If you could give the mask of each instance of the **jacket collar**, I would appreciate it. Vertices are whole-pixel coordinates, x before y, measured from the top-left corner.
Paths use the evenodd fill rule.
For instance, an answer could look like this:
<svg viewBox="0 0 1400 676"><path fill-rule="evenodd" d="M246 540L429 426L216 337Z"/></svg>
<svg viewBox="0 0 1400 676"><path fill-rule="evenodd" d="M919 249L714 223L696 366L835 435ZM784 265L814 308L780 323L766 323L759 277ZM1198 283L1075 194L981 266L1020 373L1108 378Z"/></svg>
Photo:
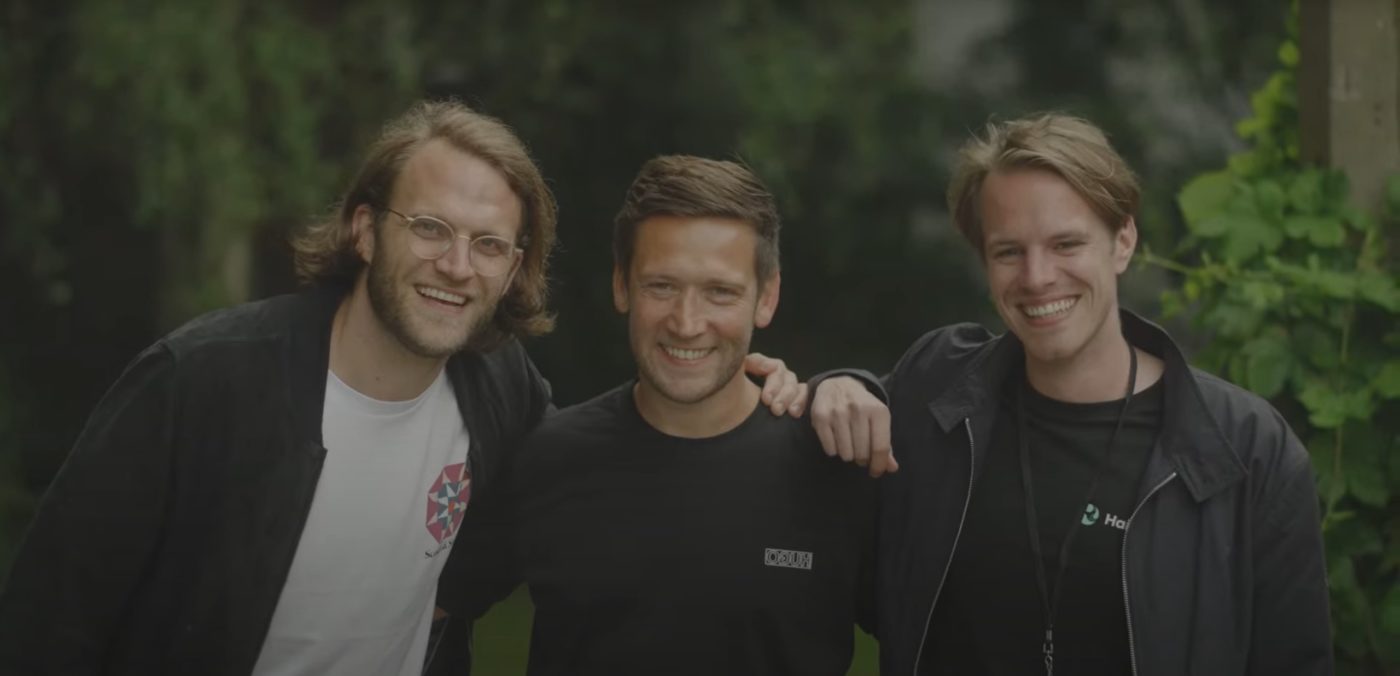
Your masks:
<svg viewBox="0 0 1400 676"><path fill-rule="evenodd" d="M1212 411L1205 405L1197 381L1180 349L1162 328L1127 310L1119 310L1123 332L1131 344L1164 360L1165 398L1162 428L1147 472L1154 473L1164 466L1177 473L1197 501L1202 501L1244 477L1246 471ZM969 359L961 374L929 402L929 409L945 433L967 417L995 414L997 394L1023 358L1023 347L1014 334L1008 332L989 341Z"/></svg>
<svg viewBox="0 0 1400 676"><path fill-rule="evenodd" d="M323 444L322 427L326 383L329 364L329 350L332 325L337 309L348 291L347 287L335 285L319 285L300 292L294 297L288 348L284 353L284 368L289 375L294 423L301 438L319 447Z"/></svg>

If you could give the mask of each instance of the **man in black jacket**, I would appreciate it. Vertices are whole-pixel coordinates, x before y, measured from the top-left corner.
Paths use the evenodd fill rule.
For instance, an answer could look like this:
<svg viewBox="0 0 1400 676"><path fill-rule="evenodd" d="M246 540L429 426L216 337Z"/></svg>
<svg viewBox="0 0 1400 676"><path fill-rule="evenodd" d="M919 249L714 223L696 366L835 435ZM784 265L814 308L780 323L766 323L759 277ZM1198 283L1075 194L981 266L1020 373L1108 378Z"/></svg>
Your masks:
<svg viewBox="0 0 1400 676"><path fill-rule="evenodd" d="M207 314L170 334L138 356L98 406L39 508L0 597L0 674L419 674L425 671L463 673L469 668L471 621L512 587L501 495L510 454L549 407L549 389L515 339L545 332L553 325L546 308L546 262L555 237L555 203L522 142L502 123L454 103L421 103L387 126L370 150L333 219L307 229L294 243L298 271L310 290Z"/></svg>
<svg viewBox="0 0 1400 676"><path fill-rule="evenodd" d="M1119 308L1116 283L1135 250L1139 188L1135 177L1098 128L1078 118L1044 115L994 125L962 148L948 195L955 224L980 254L993 301L1008 330L1000 337L970 323L937 329L911 346L887 380L894 447L900 449L900 472L882 481L877 570L877 628L883 674L1330 674L1328 606L1317 500L1307 452L1267 401L1192 367L1163 330ZM884 412L856 381L836 378L820 386L813 400L813 418L828 447L884 470L890 451L828 430L851 428L851 419Z"/></svg>

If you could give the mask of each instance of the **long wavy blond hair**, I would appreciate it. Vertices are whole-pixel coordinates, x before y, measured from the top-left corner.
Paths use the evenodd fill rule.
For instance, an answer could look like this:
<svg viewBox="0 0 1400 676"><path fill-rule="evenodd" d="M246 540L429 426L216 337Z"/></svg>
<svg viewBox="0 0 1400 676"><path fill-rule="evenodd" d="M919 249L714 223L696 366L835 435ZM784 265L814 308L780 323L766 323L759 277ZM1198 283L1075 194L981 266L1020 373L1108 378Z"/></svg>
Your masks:
<svg viewBox="0 0 1400 676"><path fill-rule="evenodd" d="M554 328L554 317L547 309L547 267L556 237L557 207L552 194L522 141L502 121L475 111L457 101L423 101L387 124L369 149L363 163L330 217L309 224L291 238L297 277L305 284L352 284L365 265L356 250L352 229L353 214L360 205L369 205L381 219L384 207L391 201L394 183L409 157L429 140L444 139L460 150L481 159L501 173L524 207L519 245L524 251L521 267L498 306L492 321L473 336L467 349L485 352L512 338L545 334Z"/></svg>

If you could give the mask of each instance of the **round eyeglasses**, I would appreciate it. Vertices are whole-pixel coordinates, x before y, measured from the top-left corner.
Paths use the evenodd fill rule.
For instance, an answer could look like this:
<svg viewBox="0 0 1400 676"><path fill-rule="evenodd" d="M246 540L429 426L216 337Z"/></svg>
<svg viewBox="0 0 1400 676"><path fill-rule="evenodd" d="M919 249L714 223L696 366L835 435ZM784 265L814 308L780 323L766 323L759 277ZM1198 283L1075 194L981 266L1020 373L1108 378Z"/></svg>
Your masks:
<svg viewBox="0 0 1400 676"><path fill-rule="evenodd" d="M496 277L509 273L523 251L506 238L493 235L468 236L458 234L450 224L435 217L419 215L409 216L384 206L385 211L401 219L411 234L410 250L418 257L425 260L436 260L450 251L458 239L468 240L468 261L475 272L484 277Z"/></svg>

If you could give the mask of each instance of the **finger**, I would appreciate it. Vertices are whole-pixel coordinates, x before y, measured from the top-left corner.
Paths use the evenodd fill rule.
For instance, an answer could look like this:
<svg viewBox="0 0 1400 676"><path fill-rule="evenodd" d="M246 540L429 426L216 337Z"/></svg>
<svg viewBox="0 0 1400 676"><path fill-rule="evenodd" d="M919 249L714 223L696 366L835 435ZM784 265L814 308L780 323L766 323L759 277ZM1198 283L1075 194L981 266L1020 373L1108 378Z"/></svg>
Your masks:
<svg viewBox="0 0 1400 676"><path fill-rule="evenodd" d="M838 452L836 439L831 429L830 425L818 421L818 418L814 413L813 420L814 427L821 444L823 452L830 457L836 456Z"/></svg>
<svg viewBox="0 0 1400 676"><path fill-rule="evenodd" d="M782 360L769 357L760 353L754 352L746 356L744 368L747 373L759 376L765 376L772 373L783 365Z"/></svg>
<svg viewBox="0 0 1400 676"><path fill-rule="evenodd" d="M870 463L873 449L871 445L871 426L867 416L862 415L856 404L852 403L847 415L851 428L852 451L855 463L860 466L865 467Z"/></svg>
<svg viewBox="0 0 1400 676"><path fill-rule="evenodd" d="M794 417L800 418L805 411L810 393L809 387L807 383L798 383L798 395L788 408L788 414Z"/></svg>
<svg viewBox="0 0 1400 676"><path fill-rule="evenodd" d="M790 371L784 371L781 378L782 382L772 398L770 409L774 415L782 415L789 405L799 394L799 384L795 375ZM774 375L775 379L779 376Z"/></svg>
<svg viewBox="0 0 1400 676"><path fill-rule="evenodd" d="M837 418L831 426L832 431L836 441L837 451L843 461L850 462L854 460L854 453L851 435L852 430L849 420L844 420Z"/></svg>
<svg viewBox="0 0 1400 676"><path fill-rule="evenodd" d="M877 477L888 472L897 471L897 464L894 459L891 447L890 418L887 409L881 409L871 416L869 420L869 430L872 455L869 467L871 477Z"/></svg>

